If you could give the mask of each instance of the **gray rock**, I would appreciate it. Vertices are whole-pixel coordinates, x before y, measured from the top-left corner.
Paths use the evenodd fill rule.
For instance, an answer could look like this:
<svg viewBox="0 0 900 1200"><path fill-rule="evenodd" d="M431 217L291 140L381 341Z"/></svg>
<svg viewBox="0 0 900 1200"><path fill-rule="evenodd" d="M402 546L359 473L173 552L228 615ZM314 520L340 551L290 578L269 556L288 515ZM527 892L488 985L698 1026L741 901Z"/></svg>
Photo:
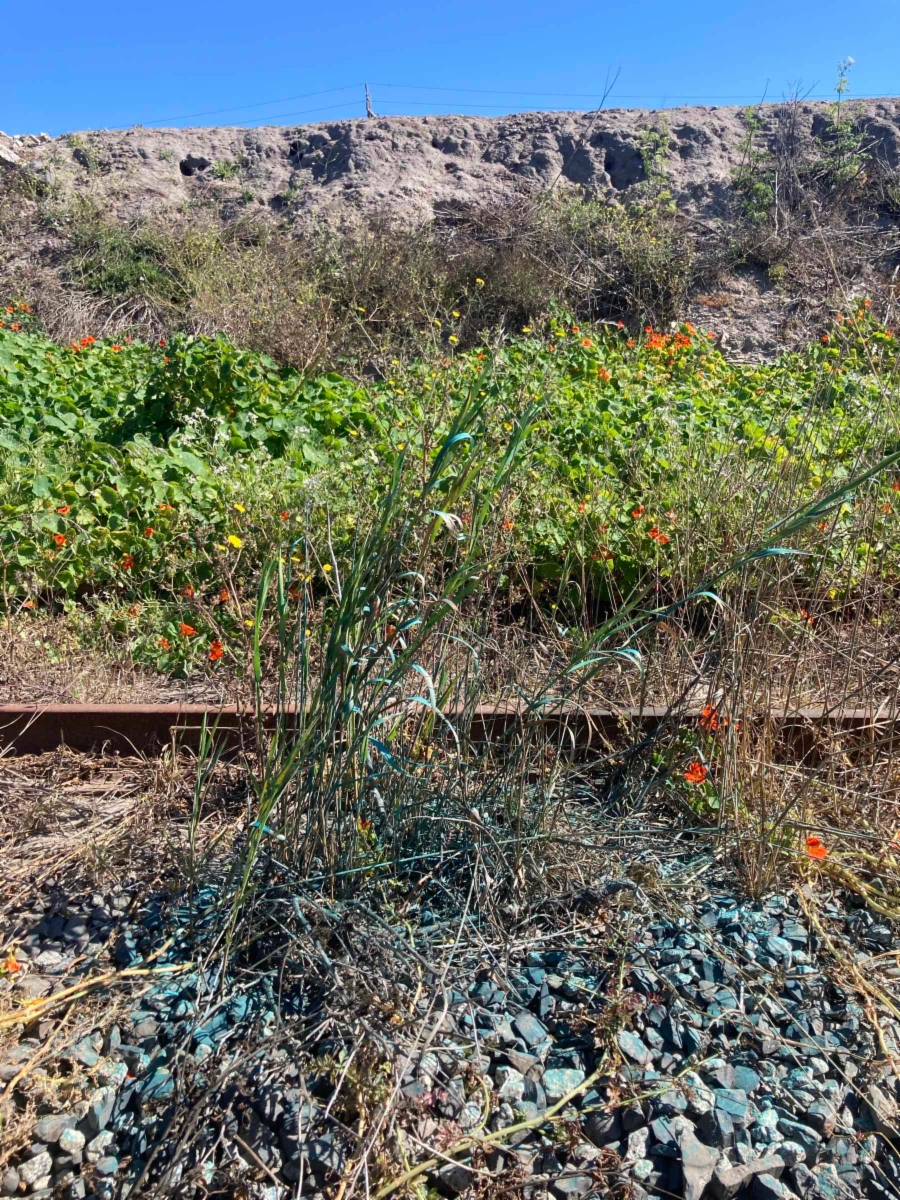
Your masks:
<svg viewBox="0 0 900 1200"><path fill-rule="evenodd" d="M545 1071L541 1082L549 1104L554 1104L583 1083L586 1077L584 1071L573 1068L556 1068Z"/></svg>
<svg viewBox="0 0 900 1200"><path fill-rule="evenodd" d="M702 1144L690 1127L684 1127L675 1135L681 1154L683 1176L684 1200L700 1200L712 1177L720 1157L720 1150Z"/></svg>
<svg viewBox="0 0 900 1200"><path fill-rule="evenodd" d="M20 1180L30 1188L36 1187L38 1181L45 1177L49 1177L52 1171L52 1158L48 1151L44 1151L25 1161L18 1166L18 1173Z"/></svg>
<svg viewBox="0 0 900 1200"><path fill-rule="evenodd" d="M866 1105L871 1114L876 1130L884 1136L890 1138L896 1137L896 1132L900 1124L900 1114L897 1102L889 1094L886 1089L873 1084L869 1088L864 1097Z"/></svg>
<svg viewBox="0 0 900 1200"><path fill-rule="evenodd" d="M548 1030L537 1017L527 1012L521 1012L513 1019L512 1026L515 1033L520 1038L529 1046L537 1046L549 1041Z"/></svg>
<svg viewBox="0 0 900 1200"><path fill-rule="evenodd" d="M784 1118L779 1118L777 1127L786 1139L797 1143L804 1148L807 1158L807 1162L814 1162L821 1142L819 1134L805 1124Z"/></svg>
<svg viewBox="0 0 900 1200"><path fill-rule="evenodd" d="M778 1179L767 1173L762 1173L754 1177L752 1182L751 1193L753 1200L785 1200L794 1194Z"/></svg>
<svg viewBox="0 0 900 1200"><path fill-rule="evenodd" d="M0 1191L5 1196L12 1196L17 1194L19 1185L19 1174L15 1167L8 1167L3 1173L0 1183Z"/></svg>
<svg viewBox="0 0 900 1200"><path fill-rule="evenodd" d="M68 1128L74 1127L77 1123L76 1119L68 1114L54 1114L40 1119L36 1122L33 1131L33 1135L38 1142L49 1144L53 1144L57 1142L64 1131Z"/></svg>
<svg viewBox="0 0 900 1200"><path fill-rule="evenodd" d="M623 1053L641 1066L649 1066L652 1061L652 1056L650 1051L638 1034L628 1030L621 1030L617 1035L617 1044Z"/></svg>
<svg viewBox="0 0 900 1200"><path fill-rule="evenodd" d="M792 1168L802 1163L805 1163L806 1157L806 1148L794 1141L786 1140L778 1146L777 1152L783 1159L788 1168Z"/></svg>
<svg viewBox="0 0 900 1200"><path fill-rule="evenodd" d="M103 1087L96 1090L90 1097L90 1106L87 1113L86 1120L90 1129L99 1133L105 1129L111 1116L116 1097L116 1091L110 1087Z"/></svg>
<svg viewBox="0 0 900 1200"><path fill-rule="evenodd" d="M115 1135L113 1131L109 1130L103 1130L86 1145L84 1152L85 1159L88 1163L95 1164L106 1155L106 1151L115 1141Z"/></svg>
<svg viewBox="0 0 900 1200"><path fill-rule="evenodd" d="M79 1177L74 1180L67 1188L64 1194L64 1200L84 1200L86 1193L86 1188L84 1180Z"/></svg>
<svg viewBox="0 0 900 1200"><path fill-rule="evenodd" d="M551 1181L548 1186L549 1193L556 1200L580 1200L593 1190L595 1184L591 1175L565 1175Z"/></svg>
<svg viewBox="0 0 900 1200"><path fill-rule="evenodd" d="M439 1184L451 1192L458 1194L463 1192L473 1184L477 1177L473 1172L462 1164L448 1163L435 1173L435 1177L439 1182Z"/></svg>
<svg viewBox="0 0 900 1200"><path fill-rule="evenodd" d="M110 1176L115 1174L119 1169L119 1164L118 1159L114 1156L103 1156L95 1165L95 1171L102 1176Z"/></svg>
<svg viewBox="0 0 900 1200"><path fill-rule="evenodd" d="M758 1174L769 1174L778 1179L784 1170L784 1162L779 1155L768 1155L745 1164L730 1166L724 1161L716 1167L710 1186L712 1195L718 1200L730 1200Z"/></svg>
<svg viewBox="0 0 900 1200"><path fill-rule="evenodd" d="M621 1114L617 1109L609 1113L595 1112L586 1117L582 1126L584 1134L594 1146L601 1148L620 1140L622 1133Z"/></svg>

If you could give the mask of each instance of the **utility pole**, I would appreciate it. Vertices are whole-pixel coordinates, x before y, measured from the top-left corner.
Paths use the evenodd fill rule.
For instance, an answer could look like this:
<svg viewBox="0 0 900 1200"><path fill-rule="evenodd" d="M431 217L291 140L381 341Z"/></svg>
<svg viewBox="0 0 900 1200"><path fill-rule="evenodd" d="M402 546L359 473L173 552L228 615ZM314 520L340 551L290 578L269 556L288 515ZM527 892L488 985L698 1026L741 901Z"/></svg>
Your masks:
<svg viewBox="0 0 900 1200"><path fill-rule="evenodd" d="M367 118L374 118L376 115L372 107L369 89L367 84L365 84L365 93L366 115Z"/></svg>

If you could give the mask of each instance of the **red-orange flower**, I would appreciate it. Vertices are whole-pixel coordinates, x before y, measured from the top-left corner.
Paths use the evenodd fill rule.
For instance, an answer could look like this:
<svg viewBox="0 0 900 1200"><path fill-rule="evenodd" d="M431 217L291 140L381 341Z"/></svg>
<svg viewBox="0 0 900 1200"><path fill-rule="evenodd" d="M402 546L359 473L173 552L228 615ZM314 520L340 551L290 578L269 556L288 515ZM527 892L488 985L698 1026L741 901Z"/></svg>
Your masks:
<svg viewBox="0 0 900 1200"><path fill-rule="evenodd" d="M281 521L288 521L290 514L288 510L283 510L279 513Z"/></svg>
<svg viewBox="0 0 900 1200"><path fill-rule="evenodd" d="M631 514L634 519L638 520L644 515L645 509L643 505L638 505L633 509Z"/></svg>
<svg viewBox="0 0 900 1200"><path fill-rule="evenodd" d="M69 513L71 505L67 504L63 504L62 506L58 507L56 511L60 515L66 515Z"/></svg>
<svg viewBox="0 0 900 1200"><path fill-rule="evenodd" d="M158 341L158 345L161 349L165 347L167 343L165 338L160 338Z"/></svg>
<svg viewBox="0 0 900 1200"><path fill-rule="evenodd" d="M3 969L6 973L11 974L20 972L22 969L16 959L14 952L10 950L3 964Z"/></svg>
<svg viewBox="0 0 900 1200"><path fill-rule="evenodd" d="M826 345L830 342L830 337L828 333L824 333L821 337L821 342Z"/></svg>
<svg viewBox="0 0 900 1200"><path fill-rule="evenodd" d="M12 323L10 328L14 331L19 331L21 327L19 323Z"/></svg>
<svg viewBox="0 0 900 1200"><path fill-rule="evenodd" d="M53 535L53 539L55 543L59 548L65 545L67 540L66 536L61 533L57 533Z"/></svg>
<svg viewBox="0 0 900 1200"><path fill-rule="evenodd" d="M656 541L659 545L664 545L668 544L670 540L669 536L661 531L655 526L648 531L648 537L652 540Z"/></svg>
<svg viewBox="0 0 900 1200"><path fill-rule="evenodd" d="M222 642L218 640L215 640L211 642L209 649L209 659L212 663L222 658L224 654L224 650Z"/></svg>
<svg viewBox="0 0 900 1200"><path fill-rule="evenodd" d="M229 593L227 588L222 587L219 593L218 598L220 604L226 604L229 599Z"/></svg>
<svg viewBox="0 0 900 1200"><path fill-rule="evenodd" d="M828 852L827 848L821 840L816 836L809 836L806 840L806 847L808 856L817 860L822 860L827 856Z"/></svg>
<svg viewBox="0 0 900 1200"><path fill-rule="evenodd" d="M621 329L624 328L624 323L622 320L618 320L616 324L617 324L617 328Z"/></svg>
<svg viewBox="0 0 900 1200"><path fill-rule="evenodd" d="M592 345L592 341L588 338L583 338L581 344L584 348L590 348Z"/></svg>
<svg viewBox="0 0 900 1200"><path fill-rule="evenodd" d="M397 632L396 626L393 624L387 624L385 628L385 640L389 641L393 639Z"/></svg>
<svg viewBox="0 0 900 1200"><path fill-rule="evenodd" d="M113 352L118 352L122 350L122 344L114 344L109 348Z"/></svg>
<svg viewBox="0 0 900 1200"><path fill-rule="evenodd" d="M599 546L597 552L592 557L596 559L600 559L602 561L612 561L614 556L611 550L606 546Z"/></svg>
<svg viewBox="0 0 900 1200"><path fill-rule="evenodd" d="M158 646L165 651L171 650L171 644L167 638L161 635L157 642Z"/></svg>
<svg viewBox="0 0 900 1200"><path fill-rule="evenodd" d="M188 624L181 621L179 625L179 633L185 638L197 635L197 630Z"/></svg>
<svg viewBox="0 0 900 1200"><path fill-rule="evenodd" d="M151 526L147 526L145 529L145 537L149 538L153 536L154 532L154 528Z"/></svg>
<svg viewBox="0 0 900 1200"><path fill-rule="evenodd" d="M192 598L195 594L193 586L188 583L183 587L182 592L183 596L187 598Z"/></svg>
<svg viewBox="0 0 900 1200"><path fill-rule="evenodd" d="M702 709L699 721L700 726L714 732L719 724L719 716L716 710L711 704L708 704Z"/></svg>
<svg viewBox="0 0 900 1200"><path fill-rule="evenodd" d="M576 324L571 327L571 332L576 335L579 331L579 328Z"/></svg>
<svg viewBox="0 0 900 1200"><path fill-rule="evenodd" d="M92 336L88 335L81 339L80 344L81 348L85 348L89 346L94 344L97 340Z"/></svg>
<svg viewBox="0 0 900 1200"><path fill-rule="evenodd" d="M685 780L690 784L699 784L704 782L708 775L708 769L703 763L696 761L690 764L684 775Z"/></svg>
<svg viewBox="0 0 900 1200"><path fill-rule="evenodd" d="M170 511L174 511L174 506L170 504L166 503L162 503L158 505L158 510L161 512Z"/></svg>
<svg viewBox="0 0 900 1200"><path fill-rule="evenodd" d="M896 492L900 492L900 479L893 481L891 485L891 489Z"/></svg>
<svg viewBox="0 0 900 1200"><path fill-rule="evenodd" d="M503 523L503 530L509 532L513 527L514 523L511 518L506 518Z"/></svg>
<svg viewBox="0 0 900 1200"><path fill-rule="evenodd" d="M633 338L629 338L626 343L627 347L629 348L633 348L635 344L635 340Z"/></svg>
<svg viewBox="0 0 900 1200"><path fill-rule="evenodd" d="M600 379L604 382L608 382L611 377L610 373L604 368L600 367L602 368L598 368L597 374Z"/></svg>
<svg viewBox="0 0 900 1200"><path fill-rule="evenodd" d="M34 610L36 606L34 600L30 599L27 599L22 602L21 608L28 610Z"/></svg>
<svg viewBox="0 0 900 1200"><path fill-rule="evenodd" d="M5 310L9 313L14 313L15 309L13 305L8 305Z"/></svg>
<svg viewBox="0 0 900 1200"><path fill-rule="evenodd" d="M130 570L134 567L134 554L128 553L123 557L122 564L123 569Z"/></svg>

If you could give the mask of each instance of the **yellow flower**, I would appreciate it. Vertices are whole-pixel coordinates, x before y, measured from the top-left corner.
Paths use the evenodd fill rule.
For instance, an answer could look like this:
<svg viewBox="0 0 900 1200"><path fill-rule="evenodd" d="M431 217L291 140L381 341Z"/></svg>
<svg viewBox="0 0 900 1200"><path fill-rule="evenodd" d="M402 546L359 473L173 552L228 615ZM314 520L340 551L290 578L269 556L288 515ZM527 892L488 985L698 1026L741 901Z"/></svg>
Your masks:
<svg viewBox="0 0 900 1200"><path fill-rule="evenodd" d="M329 563L327 563L322 566L323 571L327 573L332 571L332 565Z"/></svg>
<svg viewBox="0 0 900 1200"><path fill-rule="evenodd" d="M455 310L451 313L454 318L459 318L460 316L460 312Z"/></svg>
<svg viewBox="0 0 900 1200"><path fill-rule="evenodd" d="M241 538L234 534L230 534L232 535L228 535L227 541L235 548L240 549L243 544Z"/></svg>
<svg viewBox="0 0 900 1200"><path fill-rule="evenodd" d="M442 324L440 320L436 318L434 318L432 324L438 327L441 327L441 323Z"/></svg>
<svg viewBox="0 0 900 1200"><path fill-rule="evenodd" d="M476 278L475 283L477 287L483 287L485 282L484 280L480 278Z"/></svg>
<svg viewBox="0 0 900 1200"><path fill-rule="evenodd" d="M448 341L452 344L456 344L458 343L458 339L456 336L452 335L448 338Z"/></svg>
<svg viewBox="0 0 900 1200"><path fill-rule="evenodd" d="M357 311L363 313L366 311L365 307L361 306L357 306Z"/></svg>
<svg viewBox="0 0 900 1200"><path fill-rule="evenodd" d="M253 628L255 624L254 620L250 619L246 619L244 623L247 628Z"/></svg>
<svg viewBox="0 0 900 1200"><path fill-rule="evenodd" d="M243 505L239 503L235 503L234 507L237 511L241 513L245 513L246 509Z"/></svg>
<svg viewBox="0 0 900 1200"><path fill-rule="evenodd" d="M225 545L219 544L215 544L215 549L218 551L224 552L226 549Z"/></svg>
<svg viewBox="0 0 900 1200"><path fill-rule="evenodd" d="M405 447L405 443L400 443L396 446L398 451L402 451Z"/></svg>
<svg viewBox="0 0 900 1200"><path fill-rule="evenodd" d="M524 326L521 331L525 334L529 334L533 331L531 326Z"/></svg>

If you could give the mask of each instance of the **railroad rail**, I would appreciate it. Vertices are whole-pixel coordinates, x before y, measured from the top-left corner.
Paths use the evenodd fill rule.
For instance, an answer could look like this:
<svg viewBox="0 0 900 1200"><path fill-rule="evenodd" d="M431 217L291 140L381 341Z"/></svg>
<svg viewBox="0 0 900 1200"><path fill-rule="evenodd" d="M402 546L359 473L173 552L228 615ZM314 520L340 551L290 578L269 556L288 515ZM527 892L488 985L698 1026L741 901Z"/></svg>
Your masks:
<svg viewBox="0 0 900 1200"><path fill-rule="evenodd" d="M64 746L81 752L100 751L122 754L155 754L173 745L196 751L204 725L233 746L252 745L259 731L255 712L237 705L181 704L4 704L0 706L0 757L47 753ZM489 743L529 730L540 730L574 751L599 753L672 728L697 726L705 718L703 709L650 706L579 710L563 704L535 711L509 705L482 705L467 713L446 713L450 720L463 718L474 740ZM841 740L843 751L849 747L900 750L900 715L895 711L885 715L871 709L810 707L753 713L747 719L751 726L767 730L796 757L820 750L833 737ZM262 729L272 729L277 717L271 709L261 713ZM852 735L847 745L842 735Z"/></svg>

